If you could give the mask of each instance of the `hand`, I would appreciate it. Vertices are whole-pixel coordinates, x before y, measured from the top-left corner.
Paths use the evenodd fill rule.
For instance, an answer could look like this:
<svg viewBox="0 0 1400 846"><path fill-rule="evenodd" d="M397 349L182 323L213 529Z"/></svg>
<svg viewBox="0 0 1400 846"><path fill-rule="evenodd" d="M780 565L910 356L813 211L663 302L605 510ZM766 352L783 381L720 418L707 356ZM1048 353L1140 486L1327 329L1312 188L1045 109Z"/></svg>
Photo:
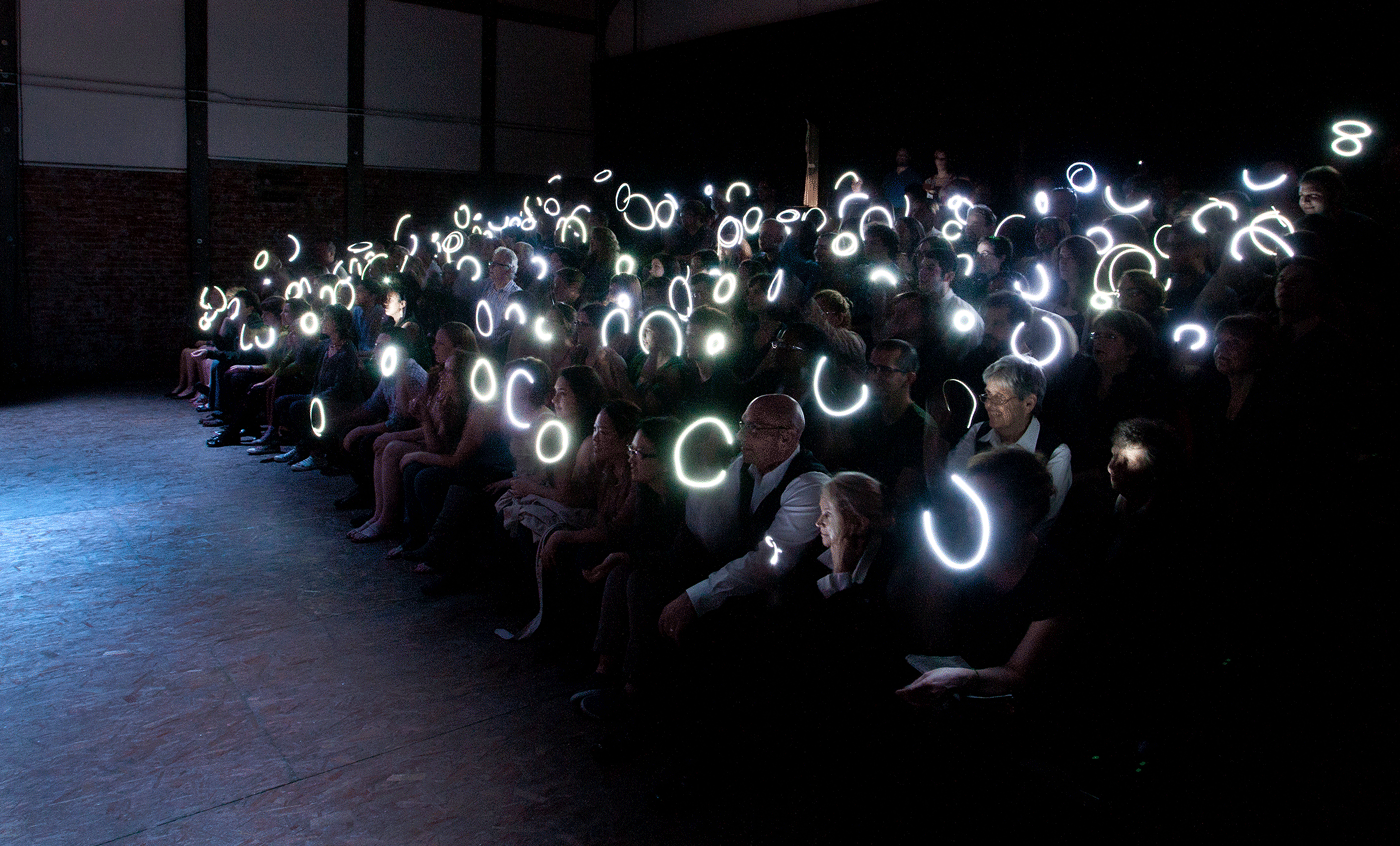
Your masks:
<svg viewBox="0 0 1400 846"><path fill-rule="evenodd" d="M956 691L967 688L976 682L978 675L975 670L954 667L934 669L924 674L907 686L895 692L903 699L913 705L922 706L936 705L944 702Z"/></svg>
<svg viewBox="0 0 1400 846"><path fill-rule="evenodd" d="M609 555L599 564L583 573L584 579L592 585L604 580L612 569L630 562L630 557L627 553L617 552Z"/></svg>
<svg viewBox="0 0 1400 846"><path fill-rule="evenodd" d="M196 359L204 359L209 357L210 349L209 347L202 347L202 348L195 350L191 354L191 358Z"/></svg>
<svg viewBox="0 0 1400 846"><path fill-rule="evenodd" d="M265 380L250 386L250 390L256 390L263 389L267 388L270 384L271 380Z"/></svg>
<svg viewBox="0 0 1400 846"><path fill-rule="evenodd" d="M432 453L420 451L416 451L405 454L401 459L399 466L401 470L406 468L411 464L415 462L431 464Z"/></svg>
<svg viewBox="0 0 1400 846"><path fill-rule="evenodd" d="M658 624L659 630L662 635L678 641L683 632L698 619L698 614L687 594L682 593L665 607L660 616Z"/></svg>
<svg viewBox="0 0 1400 846"><path fill-rule="evenodd" d="M484 487L484 491L498 496L513 485L513 479L506 479L488 484Z"/></svg>
<svg viewBox="0 0 1400 846"><path fill-rule="evenodd" d="M351 451L355 442L363 435L365 427L357 427L349 431L343 440L342 444L345 451Z"/></svg>
<svg viewBox="0 0 1400 846"><path fill-rule="evenodd" d="M226 373L229 375L239 374L249 372L254 368L250 365L234 365L227 368Z"/></svg>

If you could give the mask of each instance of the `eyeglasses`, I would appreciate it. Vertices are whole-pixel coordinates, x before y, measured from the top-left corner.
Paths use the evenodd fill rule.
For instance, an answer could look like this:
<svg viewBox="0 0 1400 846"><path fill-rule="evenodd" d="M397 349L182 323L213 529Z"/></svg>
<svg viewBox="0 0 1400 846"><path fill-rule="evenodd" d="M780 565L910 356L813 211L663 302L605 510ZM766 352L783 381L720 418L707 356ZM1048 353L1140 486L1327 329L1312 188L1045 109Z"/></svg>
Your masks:
<svg viewBox="0 0 1400 846"><path fill-rule="evenodd" d="M509 263L499 262L493 260L488 264L492 267L510 268L512 267Z"/></svg>
<svg viewBox="0 0 1400 846"><path fill-rule="evenodd" d="M866 369L868 373L883 376L898 374L911 373L912 371L867 362Z"/></svg>
<svg viewBox="0 0 1400 846"><path fill-rule="evenodd" d="M998 396L985 393L981 393L979 397L984 406L1002 407L1015 401L1017 398L1013 396Z"/></svg>
<svg viewBox="0 0 1400 846"><path fill-rule="evenodd" d="M1121 340L1122 336L1116 332L1108 331L1101 332L1090 332L1090 340L1101 339L1099 338L1110 341Z"/></svg>
<svg viewBox="0 0 1400 846"><path fill-rule="evenodd" d="M774 349L780 349L796 351L806 351L806 348L804 347L780 340L775 340L771 342L771 347Z"/></svg>
<svg viewBox="0 0 1400 846"><path fill-rule="evenodd" d="M791 430L792 426L762 426L746 421L741 421L736 428L736 433L741 436L747 434L757 434L772 431Z"/></svg>
<svg viewBox="0 0 1400 846"><path fill-rule="evenodd" d="M639 450L635 447L629 444L627 451L629 455L642 459L653 459L657 457L659 453L646 453Z"/></svg>

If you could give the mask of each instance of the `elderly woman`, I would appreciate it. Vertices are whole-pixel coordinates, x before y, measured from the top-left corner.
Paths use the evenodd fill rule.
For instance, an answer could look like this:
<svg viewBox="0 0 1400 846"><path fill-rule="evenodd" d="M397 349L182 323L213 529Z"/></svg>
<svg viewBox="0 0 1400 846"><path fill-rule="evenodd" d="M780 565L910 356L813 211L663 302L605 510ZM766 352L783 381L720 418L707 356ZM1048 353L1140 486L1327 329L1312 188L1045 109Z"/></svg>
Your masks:
<svg viewBox="0 0 1400 846"><path fill-rule="evenodd" d="M859 472L841 472L833 476L822 487L819 500L819 515L816 523L821 541L828 550L818 558L833 571L819 580L818 585L824 595L828 597L864 582L881 546L881 534L894 524L885 509L882 487L876 479Z"/></svg>
<svg viewBox="0 0 1400 846"><path fill-rule="evenodd" d="M946 472L965 474L975 455L1005 446L1016 447L1031 453L1047 456L1048 467L1055 489L1042 531L1049 526L1059 512L1072 482L1071 451L1062 438L1043 423L1037 413L1044 402L1046 379L1041 367L1011 354L1000 358L987 367L981 375L986 389L980 398L988 419L970 428L947 458Z"/></svg>

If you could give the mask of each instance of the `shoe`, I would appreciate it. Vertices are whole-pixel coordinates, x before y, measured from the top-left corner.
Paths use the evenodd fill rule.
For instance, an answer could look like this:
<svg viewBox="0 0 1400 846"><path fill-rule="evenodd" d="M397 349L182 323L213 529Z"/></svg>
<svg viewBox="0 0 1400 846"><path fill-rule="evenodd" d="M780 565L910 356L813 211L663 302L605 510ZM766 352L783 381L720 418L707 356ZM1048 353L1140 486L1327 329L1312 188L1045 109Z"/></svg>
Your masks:
<svg viewBox="0 0 1400 846"><path fill-rule="evenodd" d="M195 411L199 413L207 413L212 411L212 407L207 403L201 403L195 406Z"/></svg>
<svg viewBox="0 0 1400 846"><path fill-rule="evenodd" d="M571 704L577 704L587 697L609 690L618 688L621 684L621 678L616 674L602 674L595 671L585 682L582 688L571 696L569 700Z"/></svg>
<svg viewBox="0 0 1400 846"><path fill-rule="evenodd" d="M279 439L275 428L270 428L265 432L255 436L254 445L264 445L271 444L275 445Z"/></svg>
<svg viewBox="0 0 1400 846"><path fill-rule="evenodd" d="M201 425L208 428L221 427L225 426L225 422L222 417L216 414L212 414L200 420Z"/></svg>
<svg viewBox="0 0 1400 846"><path fill-rule="evenodd" d="M255 441L253 446L248 450L248 455L275 455L281 453L281 446L274 442L264 443L259 444Z"/></svg>
<svg viewBox="0 0 1400 846"><path fill-rule="evenodd" d="M351 493L334 501L334 506L338 511L360 510L373 506L373 495L357 486Z"/></svg>
<svg viewBox="0 0 1400 846"><path fill-rule="evenodd" d="M296 462L291 465L291 470L300 472L321 469L328 466L328 461L324 457L313 454L300 461Z"/></svg>
<svg viewBox="0 0 1400 846"><path fill-rule="evenodd" d="M288 464L296 462L305 458L306 454L297 447L293 447L292 449L280 454L276 455L272 460L278 463Z"/></svg>
<svg viewBox="0 0 1400 846"><path fill-rule="evenodd" d="M239 435L226 428L206 441L207 447L218 447L238 445L242 442Z"/></svg>

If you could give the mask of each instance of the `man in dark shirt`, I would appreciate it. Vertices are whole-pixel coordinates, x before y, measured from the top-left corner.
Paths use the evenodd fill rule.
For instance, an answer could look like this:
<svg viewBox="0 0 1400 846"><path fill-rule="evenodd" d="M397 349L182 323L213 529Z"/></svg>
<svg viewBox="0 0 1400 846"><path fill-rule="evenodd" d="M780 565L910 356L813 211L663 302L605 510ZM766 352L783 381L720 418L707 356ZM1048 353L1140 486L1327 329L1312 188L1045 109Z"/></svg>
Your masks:
<svg viewBox="0 0 1400 846"><path fill-rule="evenodd" d="M861 433L860 442L850 463L852 468L878 479L886 493L886 502L894 513L909 510L922 501L924 492L923 446L927 414L911 399L911 389L917 377L919 358L915 349L907 342L891 339L876 343L870 354L867 369L874 400L856 423L854 430Z"/></svg>

